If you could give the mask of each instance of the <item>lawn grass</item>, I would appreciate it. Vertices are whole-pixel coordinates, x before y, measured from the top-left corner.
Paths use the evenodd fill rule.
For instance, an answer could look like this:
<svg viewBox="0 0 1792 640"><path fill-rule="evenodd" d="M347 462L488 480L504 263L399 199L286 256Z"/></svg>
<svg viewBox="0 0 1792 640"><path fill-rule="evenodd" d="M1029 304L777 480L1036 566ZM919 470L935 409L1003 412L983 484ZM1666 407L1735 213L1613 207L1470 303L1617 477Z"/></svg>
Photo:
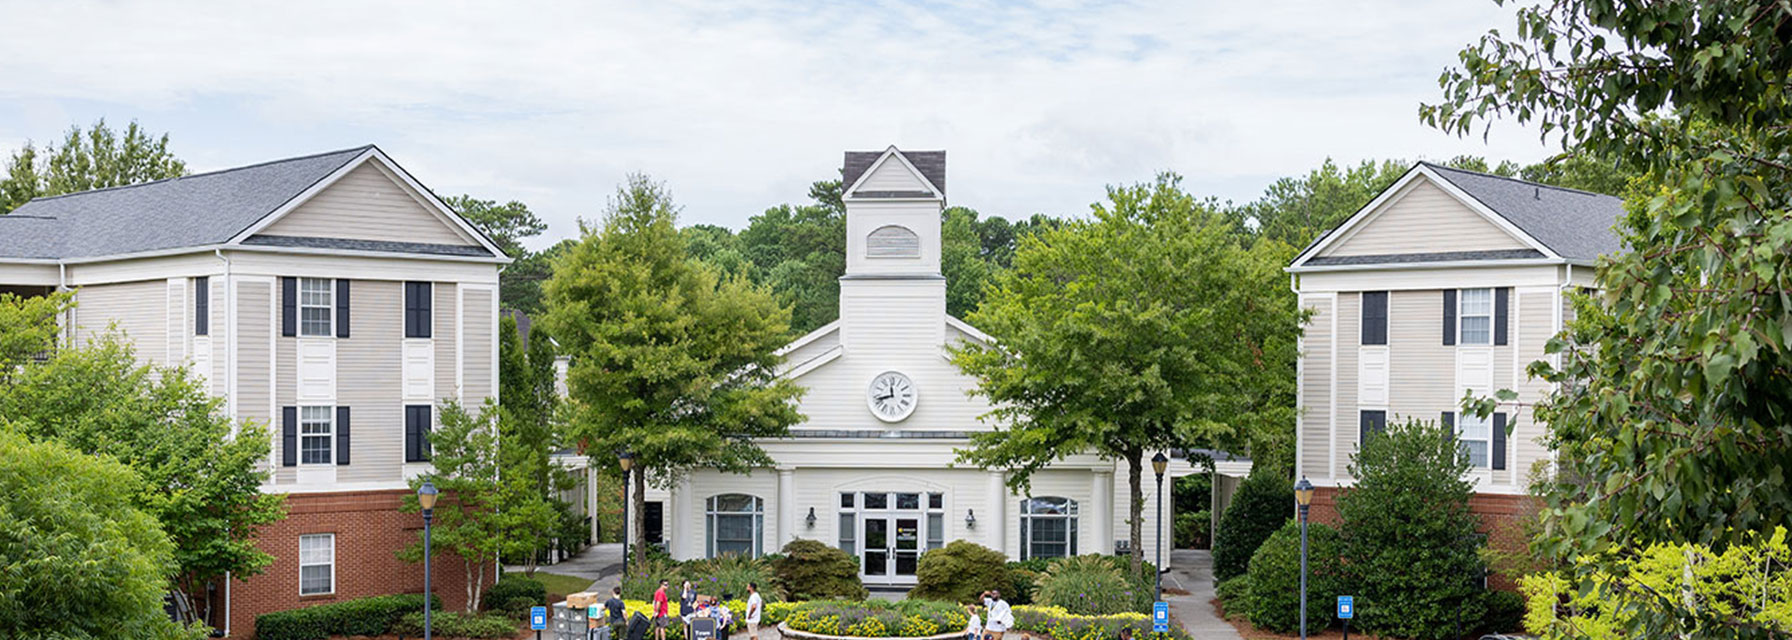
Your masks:
<svg viewBox="0 0 1792 640"><path fill-rule="evenodd" d="M583 591L592 584L592 579L555 574L542 571L537 571L534 576L535 580L543 583L552 601L558 601L566 595ZM506 573L504 577L526 577L522 572Z"/></svg>

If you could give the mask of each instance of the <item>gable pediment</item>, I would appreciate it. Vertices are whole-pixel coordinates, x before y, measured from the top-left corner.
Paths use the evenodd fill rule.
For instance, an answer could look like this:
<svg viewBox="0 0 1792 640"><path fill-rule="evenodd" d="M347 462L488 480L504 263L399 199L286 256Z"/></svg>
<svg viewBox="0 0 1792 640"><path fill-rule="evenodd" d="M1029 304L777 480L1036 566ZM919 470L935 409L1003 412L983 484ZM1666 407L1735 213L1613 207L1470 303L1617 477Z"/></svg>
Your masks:
<svg viewBox="0 0 1792 640"><path fill-rule="evenodd" d="M333 182L257 232L261 236L324 238L364 241L416 243L434 245L478 247L480 242L451 219L435 210L422 195L403 183L397 176L374 161L367 161L351 169Z"/></svg>
<svg viewBox="0 0 1792 640"><path fill-rule="evenodd" d="M1358 214L1358 219L1345 223L1338 238L1330 241L1314 255L1320 257L1383 256L1417 254L1455 254L1505 252L1533 249L1533 245L1503 227L1422 173L1402 187L1384 202Z"/></svg>

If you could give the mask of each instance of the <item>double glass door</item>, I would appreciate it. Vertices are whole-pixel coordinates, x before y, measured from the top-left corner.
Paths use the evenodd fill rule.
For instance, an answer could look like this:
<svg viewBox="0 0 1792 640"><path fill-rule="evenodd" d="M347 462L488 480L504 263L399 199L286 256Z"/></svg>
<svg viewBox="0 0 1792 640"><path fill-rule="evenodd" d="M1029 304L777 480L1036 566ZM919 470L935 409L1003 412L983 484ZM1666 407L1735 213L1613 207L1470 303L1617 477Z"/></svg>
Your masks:
<svg viewBox="0 0 1792 640"><path fill-rule="evenodd" d="M863 572L866 577L891 579L912 578L915 574L921 547L921 518L917 515L900 515L888 516L867 514L862 520L864 532L862 554Z"/></svg>

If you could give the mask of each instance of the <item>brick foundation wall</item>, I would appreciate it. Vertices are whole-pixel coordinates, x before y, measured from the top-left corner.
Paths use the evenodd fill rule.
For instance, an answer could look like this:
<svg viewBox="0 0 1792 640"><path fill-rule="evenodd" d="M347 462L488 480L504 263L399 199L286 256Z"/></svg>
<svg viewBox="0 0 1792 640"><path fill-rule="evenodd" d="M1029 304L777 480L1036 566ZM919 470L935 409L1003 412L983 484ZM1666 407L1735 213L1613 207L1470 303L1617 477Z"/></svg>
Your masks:
<svg viewBox="0 0 1792 640"><path fill-rule="evenodd" d="M1499 552L1520 554L1528 553L1528 541L1523 530L1524 524L1535 516L1540 506L1531 496L1476 493L1469 500L1470 511L1481 521L1476 530L1487 535L1488 544ZM1338 488L1317 488L1309 512L1310 520L1336 527L1342 522L1336 504ZM1517 586L1503 576L1496 573L1489 576L1489 587L1515 592Z"/></svg>
<svg viewBox="0 0 1792 640"><path fill-rule="evenodd" d="M276 558L261 574L230 584L230 638L253 638L255 617L261 614L376 595L423 592L423 566L397 559L396 553L421 537L423 517L398 511L407 490L288 494L286 518L264 528L259 537L259 547ZM299 536L319 533L335 533L335 593L300 597ZM432 566L432 588L447 610L462 610L466 603L466 566L458 557L439 554ZM486 568L486 587L493 582L492 569Z"/></svg>

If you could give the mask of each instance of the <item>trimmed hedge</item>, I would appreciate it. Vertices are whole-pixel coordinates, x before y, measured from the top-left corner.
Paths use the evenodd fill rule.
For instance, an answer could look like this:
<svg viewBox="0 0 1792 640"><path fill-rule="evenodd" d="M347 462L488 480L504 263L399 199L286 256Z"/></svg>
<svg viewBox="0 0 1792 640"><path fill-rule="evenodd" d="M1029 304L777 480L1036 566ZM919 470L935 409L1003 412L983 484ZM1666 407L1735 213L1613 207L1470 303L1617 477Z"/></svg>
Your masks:
<svg viewBox="0 0 1792 640"><path fill-rule="evenodd" d="M1178 624L1172 624L1166 633L1155 633L1150 615L1134 612L1095 616L1074 614L1060 607L1026 605L1013 607L1015 622L1013 629L1058 640L1115 640L1122 628L1131 628L1135 640L1191 640L1191 636Z"/></svg>
<svg viewBox="0 0 1792 640"><path fill-rule="evenodd" d="M909 598L967 603L975 602L980 593L987 590L1007 590L1015 587L1007 565L1007 557L1000 552L965 540L956 540L943 547L927 551L920 556L917 569L917 585L907 593Z"/></svg>
<svg viewBox="0 0 1792 640"><path fill-rule="evenodd" d="M776 581L776 589L784 600L842 599L863 600L869 596L859 576L859 565L856 559L842 550L818 541L798 538L789 542L770 564ZM762 593L768 584L760 582ZM744 589L739 595L745 597Z"/></svg>
<svg viewBox="0 0 1792 640"><path fill-rule="evenodd" d="M481 608L487 611L497 611L510 615L515 615L518 609L526 616L529 607L546 605L547 593L545 584L527 577L515 576L503 578L484 593Z"/></svg>
<svg viewBox="0 0 1792 640"><path fill-rule="evenodd" d="M1291 634L1300 628L1299 601L1300 571L1300 531L1298 522L1291 519L1260 546L1250 562L1245 596L1239 608L1256 627ZM1308 523L1308 593L1307 626L1312 631L1325 629L1333 623L1335 597L1343 592L1339 558L1339 534L1335 529L1320 523Z"/></svg>
<svg viewBox="0 0 1792 640"><path fill-rule="evenodd" d="M434 637L453 638L476 638L480 639L509 638L517 634L520 623L506 616L489 614L469 614L453 612L444 612L433 615L430 624ZM423 614L419 611L405 614L392 628L391 632L404 637L421 637L423 630Z"/></svg>
<svg viewBox="0 0 1792 640"><path fill-rule="evenodd" d="M1237 489L1231 503L1223 513L1212 543L1213 570L1216 584L1246 574L1250 560L1259 546L1287 520L1294 512L1293 482L1273 472L1259 471L1246 478Z"/></svg>
<svg viewBox="0 0 1792 640"><path fill-rule="evenodd" d="M420 617L423 604L423 594L399 594L362 598L266 614L256 617L255 633L258 640L323 640L331 636L369 636L385 634L407 613L417 612ZM430 606L435 610L442 609L440 598L432 596Z"/></svg>

